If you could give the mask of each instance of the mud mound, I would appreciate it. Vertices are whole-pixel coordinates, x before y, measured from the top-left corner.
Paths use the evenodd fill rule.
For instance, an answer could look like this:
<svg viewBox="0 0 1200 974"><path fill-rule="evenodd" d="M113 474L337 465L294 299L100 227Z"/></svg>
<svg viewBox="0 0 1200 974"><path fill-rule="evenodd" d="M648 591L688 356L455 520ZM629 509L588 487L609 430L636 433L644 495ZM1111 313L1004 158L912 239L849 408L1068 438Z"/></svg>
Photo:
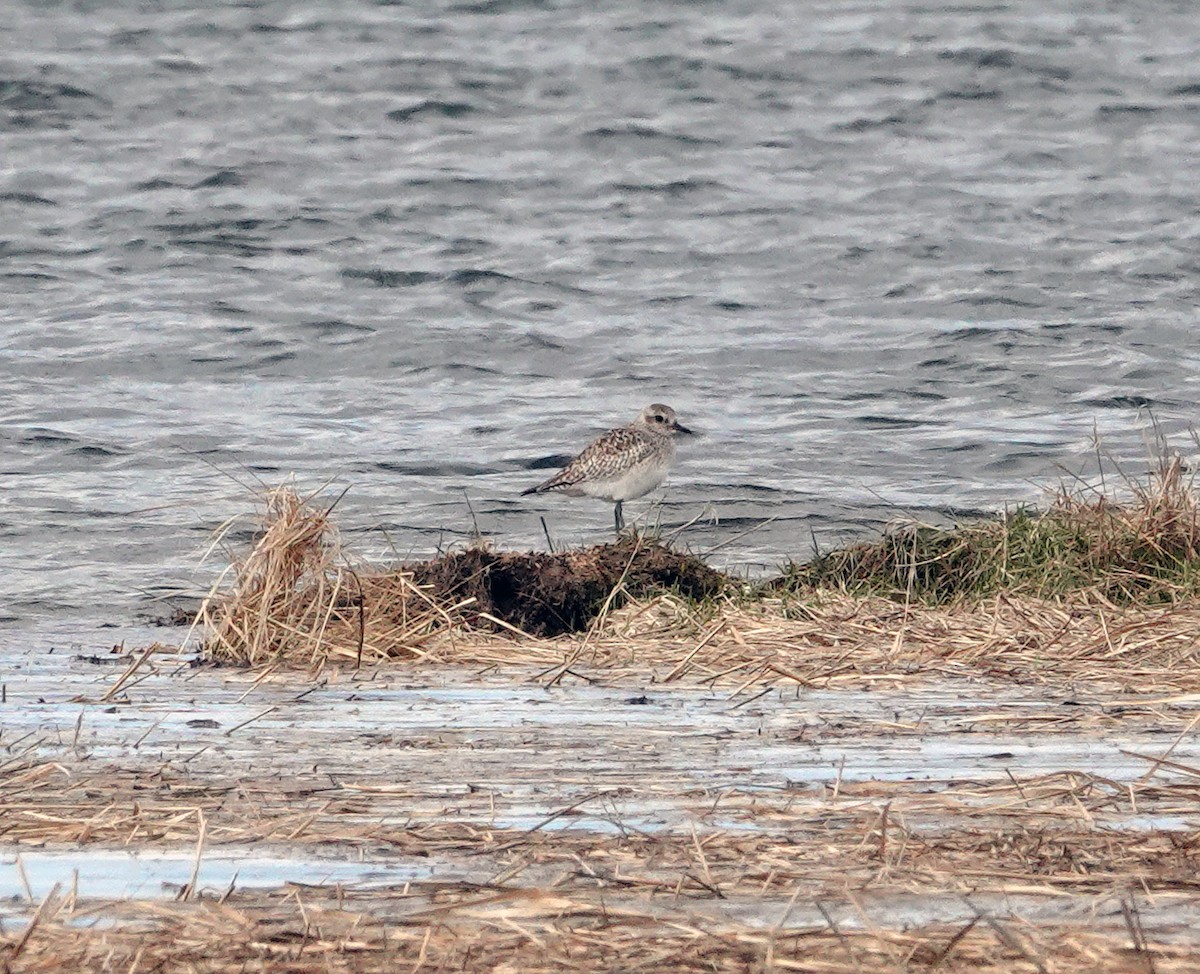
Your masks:
<svg viewBox="0 0 1200 974"><path fill-rule="evenodd" d="M715 595L729 579L694 557L642 539L628 539L616 543L553 554L534 552L500 552L483 549L472 549L444 555L432 561L405 566L419 586L427 586L433 600L445 606L475 599L461 611L470 624L483 626L492 625L486 617L491 615L525 632L545 637L585 630L612 595L611 608L663 589L674 590L689 598L698 599Z"/></svg>

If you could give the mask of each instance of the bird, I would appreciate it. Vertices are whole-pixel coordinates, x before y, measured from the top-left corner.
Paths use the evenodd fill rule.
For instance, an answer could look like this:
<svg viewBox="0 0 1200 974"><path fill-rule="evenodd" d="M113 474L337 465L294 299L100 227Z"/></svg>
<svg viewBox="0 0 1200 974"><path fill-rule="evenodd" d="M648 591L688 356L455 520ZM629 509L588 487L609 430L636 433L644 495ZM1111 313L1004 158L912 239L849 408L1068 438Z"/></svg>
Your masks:
<svg viewBox="0 0 1200 974"><path fill-rule="evenodd" d="M661 403L653 403L643 409L635 420L627 426L608 430L593 441L559 472L542 483L522 491L522 495L554 492L574 496L596 497L614 502L614 526L618 537L624 528L623 501L641 497L663 482L675 454L675 438L680 435L694 435L692 430L680 425L672 408Z"/></svg>

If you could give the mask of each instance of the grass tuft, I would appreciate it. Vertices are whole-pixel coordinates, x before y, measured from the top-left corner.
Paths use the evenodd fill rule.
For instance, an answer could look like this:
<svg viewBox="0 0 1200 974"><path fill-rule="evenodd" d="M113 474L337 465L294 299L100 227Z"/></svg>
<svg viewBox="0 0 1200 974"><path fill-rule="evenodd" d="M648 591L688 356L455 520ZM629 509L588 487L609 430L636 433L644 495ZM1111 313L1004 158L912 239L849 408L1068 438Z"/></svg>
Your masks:
<svg viewBox="0 0 1200 974"><path fill-rule="evenodd" d="M1088 590L1113 603L1168 603L1200 593L1200 504L1177 458L1162 466L1143 484L1132 484L1129 498L1118 502L1102 494L1060 491L1046 510L1019 509L997 518L963 523L948 529L913 522L891 526L879 540L826 552L803 564L791 563L771 586L776 591L799 593L822 589L939 604L1003 593L1035 598L1059 598Z"/></svg>

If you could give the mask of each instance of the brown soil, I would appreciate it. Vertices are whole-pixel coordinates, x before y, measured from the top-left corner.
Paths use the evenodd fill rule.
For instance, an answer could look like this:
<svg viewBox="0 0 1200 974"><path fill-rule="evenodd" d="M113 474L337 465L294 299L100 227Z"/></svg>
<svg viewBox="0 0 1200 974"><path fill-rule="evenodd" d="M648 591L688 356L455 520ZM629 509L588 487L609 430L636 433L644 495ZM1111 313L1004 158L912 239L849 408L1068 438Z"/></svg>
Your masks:
<svg viewBox="0 0 1200 974"><path fill-rule="evenodd" d="M498 629L487 617L491 616L532 635L549 637L585 630L602 610L612 609L662 590L673 590L692 600L715 596L728 582L728 578L694 557L637 537L616 543L553 554L537 552L499 552L480 548L450 553L433 560L405 567L419 586L429 586L432 599L445 606L475 600L460 610L469 624Z"/></svg>

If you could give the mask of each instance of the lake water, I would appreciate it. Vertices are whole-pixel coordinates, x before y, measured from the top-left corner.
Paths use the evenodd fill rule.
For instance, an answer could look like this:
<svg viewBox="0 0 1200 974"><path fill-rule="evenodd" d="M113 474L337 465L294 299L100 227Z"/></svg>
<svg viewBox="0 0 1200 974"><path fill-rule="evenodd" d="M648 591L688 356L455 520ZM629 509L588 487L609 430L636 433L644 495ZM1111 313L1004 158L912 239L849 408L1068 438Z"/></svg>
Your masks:
<svg viewBox="0 0 1200 974"><path fill-rule="evenodd" d="M1090 465L1094 430L1118 459L1144 468L1147 406L1187 453L1200 395L1196 313L1200 270L1200 21L1191 2L918 3L913 0L645 2L126 3L12 1L0 22L0 565L3 621L18 628L41 616L129 620L163 592L207 584L196 558L216 525L251 506L252 487L289 477L343 498L342 523L362 553L424 554L479 527L508 546L544 545L540 515L564 544L604 537L612 514L603 502L517 496L561 456L658 399L705 435L685 445L656 517L672 525L703 516L683 540L751 572L872 528L900 512L932 517L1038 499L1042 486Z"/></svg>

